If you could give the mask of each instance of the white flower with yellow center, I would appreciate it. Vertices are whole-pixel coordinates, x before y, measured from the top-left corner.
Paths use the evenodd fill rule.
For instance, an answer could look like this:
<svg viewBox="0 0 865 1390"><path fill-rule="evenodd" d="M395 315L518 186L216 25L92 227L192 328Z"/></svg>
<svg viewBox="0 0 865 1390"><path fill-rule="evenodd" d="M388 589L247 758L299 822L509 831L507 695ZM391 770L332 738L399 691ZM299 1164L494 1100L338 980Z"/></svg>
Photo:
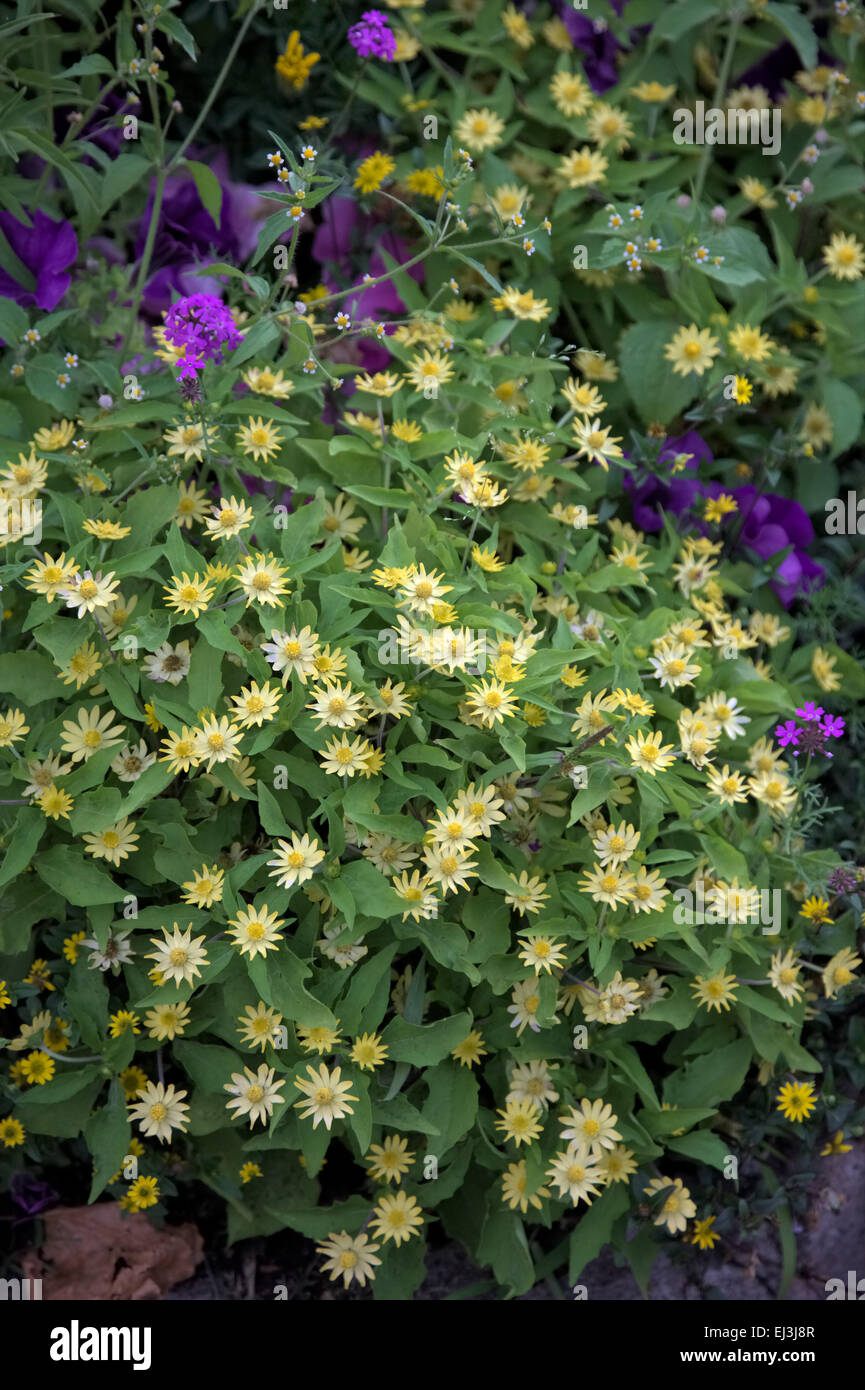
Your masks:
<svg viewBox="0 0 865 1390"><path fill-rule="evenodd" d="M440 574L434 570L427 572L424 565L411 567L408 573L399 585L399 592L404 596L399 606L408 607L410 611L425 614L430 614L435 603L451 590L451 586L444 585Z"/></svg>
<svg viewBox="0 0 865 1390"><path fill-rule="evenodd" d="M239 587L245 594L248 608L254 603L266 606L282 606L284 599L289 593L289 587L283 576L287 573L287 567L278 563L272 554L257 553L249 556L235 568L235 587Z"/></svg>
<svg viewBox="0 0 865 1390"><path fill-rule="evenodd" d="M125 725L113 725L114 712L110 710L103 716L99 706L97 706L89 711L81 708L75 721L64 721L61 742L62 751L70 755L73 762L88 760L97 752L122 742L122 736L125 731Z"/></svg>
<svg viewBox="0 0 865 1390"><path fill-rule="evenodd" d="M241 1035L241 1040L251 1048L260 1048L263 1054L268 1044L276 1047L279 1041L282 1016L260 1000L255 1009L248 1005L244 1011L245 1016L238 1017L237 1022L241 1025L237 1030Z"/></svg>
<svg viewBox="0 0 865 1390"><path fill-rule="evenodd" d="M206 939L203 934L193 940L191 923L183 933L175 921L170 934L167 927L163 927L163 939L151 938L151 944L157 947L156 952L148 954L145 958L154 960L156 969L165 980L173 980L178 989L182 983L192 983L194 977L201 974L200 965L208 963L207 951L199 944Z"/></svg>
<svg viewBox="0 0 865 1390"><path fill-rule="evenodd" d="M656 1177L642 1190L650 1197L663 1196L663 1201L659 1213L654 1219L654 1225L659 1226L664 1225L672 1235L686 1230L687 1220L696 1216L696 1206L690 1198L689 1191L678 1177L675 1181L664 1177Z"/></svg>
<svg viewBox="0 0 865 1390"><path fill-rule="evenodd" d="M331 1282L342 1277L344 1288L348 1289L352 1281L356 1280L361 1287L365 1287L367 1281L375 1278L374 1266L379 1266L382 1261L375 1256L381 1246L370 1242L365 1233L352 1238L345 1230L338 1234L330 1233L327 1240L316 1246L317 1253L328 1257L321 1266L322 1272L329 1272Z"/></svg>
<svg viewBox="0 0 865 1390"><path fill-rule="evenodd" d="M353 541L363 529L366 523L364 516L354 516L356 504L353 498L340 493L333 502L325 500L325 515L321 525L326 537L336 537L342 541Z"/></svg>
<svg viewBox="0 0 865 1390"><path fill-rule="evenodd" d="M600 1155L603 1150L614 1148L616 1142L621 1140L622 1136L615 1128L617 1117L613 1112L612 1107L602 1099L591 1101L584 1097L579 1103L579 1107L571 1107L570 1112L558 1121L564 1126L561 1138L586 1154Z"/></svg>
<svg viewBox="0 0 865 1390"><path fill-rule="evenodd" d="M236 437L236 441L244 455L258 461L268 462L272 456L278 454L284 442L284 435L271 421L265 422L262 417L254 418L250 416L247 425L241 427Z"/></svg>
<svg viewBox="0 0 865 1390"><path fill-rule="evenodd" d="M662 910L669 893L665 886L666 881L656 870L648 871L644 865L640 865L635 876L632 888L631 910L634 914Z"/></svg>
<svg viewBox="0 0 865 1390"><path fill-rule="evenodd" d="M313 700L305 707L313 711L317 729L328 727L351 730L364 721L364 708L365 698L363 694L353 693L350 681L344 684L336 681L326 683L324 688L317 687L312 690Z"/></svg>
<svg viewBox="0 0 865 1390"><path fill-rule="evenodd" d="M241 728L260 727L272 721L277 715L282 692L268 682L261 686L253 680L249 686L244 687L239 694L231 698L231 716Z"/></svg>
<svg viewBox="0 0 865 1390"><path fill-rule="evenodd" d="M275 1081L275 1070L263 1063L256 1072L245 1066L243 1073L232 1074L230 1083L224 1083L224 1088L236 1098L226 1103L226 1108L235 1112L231 1119L248 1116L251 1129L259 1119L263 1125L272 1114L274 1105L284 1102L284 1098L277 1093L285 1084L285 1080Z"/></svg>
<svg viewBox="0 0 865 1390"><path fill-rule="evenodd" d="M290 632L281 632L275 629L271 631L271 642L262 644L261 649L271 667L278 673L282 673L283 684L287 684L289 674L296 674L302 683L306 683L307 677L316 674L316 659L318 635L306 626L299 631L293 626Z"/></svg>
<svg viewBox="0 0 865 1390"><path fill-rule="evenodd" d="M612 825L593 838L592 842L599 863L603 866L616 869L626 862L639 846L640 834L633 826L622 821L618 827Z"/></svg>
<svg viewBox="0 0 865 1390"><path fill-rule="evenodd" d="M239 756L241 730L225 716L218 718L214 716L203 719L201 727L194 730L194 756L202 761L206 760L208 772L215 764L237 760Z"/></svg>
<svg viewBox="0 0 865 1390"><path fill-rule="evenodd" d="M569 1197L575 1207L581 1199L589 1206L593 1198L599 1194L605 1182L599 1164L598 1158L579 1151L568 1150L555 1156L546 1174L552 1180L560 1195Z"/></svg>
<svg viewBox="0 0 865 1390"><path fill-rule="evenodd" d="M290 840L279 839L276 845L274 858L266 862L271 870L270 876L274 878L278 886L288 888L307 881L312 877L315 868L325 857L325 852L321 849L319 840L306 834L302 837L293 832Z"/></svg>
<svg viewBox="0 0 865 1390"><path fill-rule="evenodd" d="M193 879L182 884L184 901L194 906L205 909L222 900L224 881L224 871L214 864L210 870L205 864L200 871L195 870Z"/></svg>
<svg viewBox="0 0 865 1390"><path fill-rule="evenodd" d="M277 950L282 940L280 929L286 923L264 905L260 909L241 907L234 919L230 919L228 925L232 930L227 933L240 953L252 959L259 955L265 957L268 950Z"/></svg>
<svg viewBox="0 0 865 1390"><path fill-rule="evenodd" d="M359 1098L351 1093L351 1081L341 1081L341 1067L335 1067L330 1072L325 1064L321 1063L317 1070L309 1064L306 1069L309 1080L296 1078L293 1084L303 1092L304 1098L294 1103L303 1119L312 1117L314 1130L322 1122L329 1132L333 1121L355 1112L352 1103Z"/></svg>
<svg viewBox="0 0 865 1390"><path fill-rule="evenodd" d="M444 894L457 891L468 886L468 879L477 875L475 861L470 858L470 851L458 850L446 845L426 847L423 858L427 869L427 878L430 883L437 885Z"/></svg>
<svg viewBox="0 0 865 1390"><path fill-rule="evenodd" d="M98 609L109 607L119 588L119 581L115 580L113 571L108 573L103 577L101 570L94 575L90 570L86 570L81 574L72 575L68 587L63 590L67 608L77 609L76 617L80 618L86 613L93 613Z"/></svg>
<svg viewBox="0 0 865 1390"><path fill-rule="evenodd" d="M254 514L251 507L232 496L228 500L222 498L218 506L213 508L212 516L205 520L205 530L216 539L226 539L239 535L251 525L254 519Z"/></svg>
<svg viewBox="0 0 865 1390"><path fill-rule="evenodd" d="M402 915L403 922L410 917L414 920L437 918L439 904L430 886L431 880L427 875L423 875L416 869L410 875L406 872L394 877L392 887L408 906Z"/></svg>
<svg viewBox="0 0 865 1390"><path fill-rule="evenodd" d="M138 1093L138 1102L129 1106L129 1120L138 1122L142 1133L148 1138L155 1137L162 1143L171 1139L173 1130L184 1132L188 1124L187 1113L190 1107L183 1103L188 1091L175 1089L173 1084L166 1085L149 1081Z"/></svg>
<svg viewBox="0 0 865 1390"><path fill-rule="evenodd" d="M123 818L114 825L101 832L83 836L87 851L96 859L104 859L116 866L136 850L139 837L135 832L133 823L127 818Z"/></svg>

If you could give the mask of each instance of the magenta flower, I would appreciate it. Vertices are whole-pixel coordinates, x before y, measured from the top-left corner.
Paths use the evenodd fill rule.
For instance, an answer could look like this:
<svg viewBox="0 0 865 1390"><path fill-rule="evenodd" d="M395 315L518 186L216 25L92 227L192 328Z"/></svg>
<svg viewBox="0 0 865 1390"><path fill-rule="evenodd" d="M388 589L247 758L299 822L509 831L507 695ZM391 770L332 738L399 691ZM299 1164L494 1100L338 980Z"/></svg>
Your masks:
<svg viewBox="0 0 865 1390"><path fill-rule="evenodd" d="M838 738L842 736L845 728L845 720L837 716L828 716L821 722L821 728L824 734L829 737Z"/></svg>
<svg viewBox="0 0 865 1390"><path fill-rule="evenodd" d="M348 40L361 57L377 57L387 61L392 61L395 55L397 45L396 38L389 26L388 17L380 11L372 10L363 13L362 19L348 29Z"/></svg>
<svg viewBox="0 0 865 1390"><path fill-rule="evenodd" d="M181 298L168 311L165 322L165 338L176 348L183 346L188 351L178 364L180 371L177 381L196 378L196 373L203 368L207 360L222 361L223 349L231 350L237 347L242 340L229 308L213 295L200 293Z"/></svg>
<svg viewBox="0 0 865 1390"><path fill-rule="evenodd" d="M783 724L776 726L775 733L779 746L783 748L798 742L801 732L795 720L789 719Z"/></svg>
<svg viewBox="0 0 865 1390"><path fill-rule="evenodd" d="M796 709L795 713L801 718L810 721L820 719L824 713L823 707L817 707L813 701L806 703L803 707Z"/></svg>

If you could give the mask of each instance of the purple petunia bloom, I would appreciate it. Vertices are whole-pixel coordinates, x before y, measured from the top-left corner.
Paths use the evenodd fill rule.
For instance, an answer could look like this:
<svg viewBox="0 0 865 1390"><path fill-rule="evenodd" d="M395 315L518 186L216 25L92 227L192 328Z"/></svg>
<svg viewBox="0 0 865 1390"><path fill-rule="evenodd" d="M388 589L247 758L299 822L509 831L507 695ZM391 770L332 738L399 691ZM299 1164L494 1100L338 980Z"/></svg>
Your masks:
<svg viewBox="0 0 865 1390"><path fill-rule="evenodd" d="M801 732L795 720L790 719L781 724L776 726L775 733L779 746L783 748L798 742Z"/></svg>
<svg viewBox="0 0 865 1390"><path fill-rule="evenodd" d="M821 719L824 714L823 707L816 706L814 702L811 701L806 703L803 707L797 708L795 712L797 716L808 721Z"/></svg>
<svg viewBox="0 0 865 1390"><path fill-rule="evenodd" d="M14 1203L25 1212L27 1217L37 1215L58 1200L58 1194L45 1183L32 1177L26 1172L20 1171L13 1174L10 1184L10 1194ZM26 1218L21 1218L15 1225L19 1224Z"/></svg>
<svg viewBox="0 0 865 1390"><path fill-rule="evenodd" d="M67 269L77 258L78 242L72 225L64 220L56 222L38 209L32 214L33 224L30 228L6 211L0 211L0 228L11 250L27 271L31 272L35 284L33 288L21 284L5 270L0 267L0 296L12 299L23 307L35 306L46 313L54 310L67 291L71 282Z"/></svg>
<svg viewBox="0 0 865 1390"><path fill-rule="evenodd" d="M623 486L632 496L634 522L642 531L661 531L665 510L677 516L694 508L705 498L715 498L725 491L737 501L740 524L738 542L762 560L767 560L785 550L791 550L773 574L769 585L788 609L795 598L805 596L824 582L824 569L812 561L805 548L814 541L814 530L808 515L798 503L776 494L761 494L751 484L731 489L716 481L702 482L696 474L701 463L712 465L713 457L707 444L696 431L691 430L678 437L666 440L657 461L670 464L678 452L692 455L682 471L665 478L654 474L624 475ZM694 520L702 535L710 530L700 515Z"/></svg>
<svg viewBox="0 0 865 1390"><path fill-rule="evenodd" d="M223 193L219 226L204 207L193 178L185 174L172 176L167 180L142 308L155 319L180 295L190 295L202 289L212 293L219 290L219 281L196 276L197 269L214 260L242 264L256 248L259 222L272 208L256 188L230 181L227 155L221 151L216 157L207 156L206 162L219 181ZM140 260L145 246L153 204L154 180L149 200L135 233L135 257ZM190 151L190 157L202 159L202 153Z"/></svg>
<svg viewBox="0 0 865 1390"><path fill-rule="evenodd" d="M221 360L224 348L235 349L242 340L229 308L213 295L200 293L183 298L169 308L165 323L165 338L175 347L186 347L186 354L178 363L180 371L177 381L196 377L197 372L203 368L207 360Z"/></svg>
<svg viewBox="0 0 865 1390"><path fill-rule="evenodd" d="M351 26L348 32L348 40L361 57L378 57L386 61L392 61L395 55L397 46L396 38L389 26L388 17L380 11L370 10L363 13L361 21Z"/></svg>

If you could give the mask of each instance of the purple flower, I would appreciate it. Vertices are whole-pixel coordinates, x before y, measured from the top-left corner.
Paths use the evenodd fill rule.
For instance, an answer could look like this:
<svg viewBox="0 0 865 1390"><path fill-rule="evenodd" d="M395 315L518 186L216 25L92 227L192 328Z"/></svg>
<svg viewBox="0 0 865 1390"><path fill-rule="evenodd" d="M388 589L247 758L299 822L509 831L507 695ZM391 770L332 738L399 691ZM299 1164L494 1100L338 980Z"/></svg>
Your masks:
<svg viewBox="0 0 865 1390"><path fill-rule="evenodd" d="M78 255L78 244L74 229L68 221L56 222L38 209L32 215L33 224L30 228L6 211L0 211L0 228L11 250L32 277L34 286L22 285L4 269L0 268L0 296L10 298L24 307L35 305L40 310L47 312L54 310L69 288L71 277L66 271Z"/></svg>
<svg viewBox="0 0 865 1390"><path fill-rule="evenodd" d="M361 57L375 56L391 62L395 56L397 45L396 38L389 26L388 17L380 11L370 10L363 13L361 21L353 25L348 31L348 40Z"/></svg>
<svg viewBox="0 0 865 1390"><path fill-rule="evenodd" d="M33 1178L25 1172L20 1171L13 1174L10 1183L10 1194L14 1203L24 1211L27 1216L34 1216L55 1203L59 1195L46 1184L39 1180Z"/></svg>
<svg viewBox="0 0 865 1390"><path fill-rule="evenodd" d="M845 720L837 716L828 716L821 722L821 728L824 734L829 737L838 738L842 737L845 726Z"/></svg>
<svg viewBox="0 0 865 1390"><path fill-rule="evenodd" d="M795 711L796 715L803 719L810 721L822 718L824 711L822 707L817 707L813 701L811 701Z"/></svg>
<svg viewBox="0 0 865 1390"><path fill-rule="evenodd" d="M682 471L666 479L647 473L640 482L628 473L623 476L624 489L632 494L634 522L644 531L659 531L662 527L662 513L667 510L677 516L697 506L701 499L727 492L736 500L741 524L737 540L764 561L785 550L792 549L775 571L769 585L788 609L795 598L805 596L824 582L825 571L808 556L806 549L814 540L814 528L801 504L776 494L761 494L751 485L729 488L716 481L702 482L697 475L700 464L712 465L713 458L707 444L695 430L666 441L658 457L659 464L672 461L677 452L693 455ZM702 534L708 534L709 526L697 515L695 525Z"/></svg>
<svg viewBox="0 0 865 1390"><path fill-rule="evenodd" d="M175 347L186 347L186 355L179 361L180 373L178 381L196 377L197 371L203 368L207 360L221 360L223 349L235 349L242 340L230 311L215 295L199 293L181 299L168 310L165 322L165 337Z"/></svg>
<svg viewBox="0 0 865 1390"><path fill-rule="evenodd" d="M220 181L222 202L219 227L205 208L191 175L172 176L167 181L151 262L151 270L144 290L143 309L153 317L158 317L178 295L190 295L200 290L218 292L220 282L196 276L197 269L214 260L240 264L248 258L257 245L258 223L271 209L257 189L230 181L227 156L222 152L205 160ZM135 233L135 256L140 260L145 246L153 204L154 180L149 200Z"/></svg>
<svg viewBox="0 0 865 1390"><path fill-rule="evenodd" d="M775 733L779 746L783 748L798 742L801 732L795 720L789 719L783 724L776 726Z"/></svg>

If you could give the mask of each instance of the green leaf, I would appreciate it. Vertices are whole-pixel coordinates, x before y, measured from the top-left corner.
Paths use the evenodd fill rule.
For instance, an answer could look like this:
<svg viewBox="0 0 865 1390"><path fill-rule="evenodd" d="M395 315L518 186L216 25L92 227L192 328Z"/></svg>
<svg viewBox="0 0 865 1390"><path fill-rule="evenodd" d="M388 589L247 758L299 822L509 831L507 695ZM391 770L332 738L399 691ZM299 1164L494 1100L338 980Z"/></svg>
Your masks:
<svg viewBox="0 0 865 1390"><path fill-rule="evenodd" d="M393 1251L389 1251L381 1267L376 1269L376 1278L371 1287L374 1301L395 1301L402 1302L412 1299L413 1294L420 1288L426 1276L425 1254L426 1246L420 1231L417 1237L412 1238Z"/></svg>
<svg viewBox="0 0 865 1390"><path fill-rule="evenodd" d="M102 972L90 968L86 956L80 956L70 972L66 990L66 998L73 1017L80 1028L82 1039L96 1053L101 1051L108 1029L109 994Z"/></svg>
<svg viewBox="0 0 865 1390"><path fill-rule="evenodd" d="M477 1262L491 1267L498 1281L513 1295L525 1294L534 1284L534 1268L522 1220L516 1213L504 1209L499 1205L495 1205L485 1221L477 1251ZM492 1201L499 1203L499 1193L495 1192Z"/></svg>
<svg viewBox="0 0 865 1390"><path fill-rule="evenodd" d="M761 15L773 20L783 31L796 48L804 68L811 70L817 66L818 58L818 44L815 32L808 19L802 11L793 5L771 1L762 8Z"/></svg>
<svg viewBox="0 0 865 1390"><path fill-rule="evenodd" d="M421 1066L427 1066L441 1061L466 1037L472 1026L472 1016L468 1011L425 1025L415 1025L398 1016L390 1022L381 1035L382 1041L387 1045L391 1059Z"/></svg>
<svg viewBox="0 0 865 1390"><path fill-rule="evenodd" d="M683 1107L703 1105L715 1106L732 1098L740 1090L752 1061L752 1045L747 1039L740 1039L705 1056L698 1058L681 1072L676 1073L667 1081L666 1098L673 1104Z"/></svg>
<svg viewBox="0 0 865 1390"><path fill-rule="evenodd" d="M62 892L69 902L77 906L90 906L119 901L124 895L124 889L115 884L109 876L94 865L83 860L79 852L67 846L56 844L48 850L36 855L33 865L38 876L49 886Z"/></svg>
<svg viewBox="0 0 865 1390"><path fill-rule="evenodd" d="M828 455L833 458L845 452L855 444L860 435L863 419L863 411L859 396L853 388L843 381L833 378L826 378L823 383L822 391L824 404L832 420L833 434Z"/></svg>
<svg viewBox="0 0 865 1390"><path fill-rule="evenodd" d="M248 962L248 973L263 1002L278 1010L286 1021L309 1027L325 1026L333 1028L335 1024L334 1014L306 990L303 981L311 973L310 967L301 962L286 945L282 945L277 953L272 953L266 961L259 956Z"/></svg>
<svg viewBox="0 0 865 1390"><path fill-rule="evenodd" d="M124 1092L118 1080L113 1080L110 1087L107 1104L90 1117L84 1131L88 1147L94 1159L92 1182L88 1202L92 1203L101 1194L112 1178L121 1168L128 1152L131 1132Z"/></svg>
<svg viewBox="0 0 865 1390"><path fill-rule="evenodd" d="M197 161L188 159L184 161L187 168L192 175L201 201L218 228L221 224L222 198L222 188L218 179L211 169L206 165Z"/></svg>
<svg viewBox="0 0 865 1390"><path fill-rule="evenodd" d="M673 363L665 359L664 350L675 334L675 325L668 320L650 321L632 325L624 334L620 342L619 360L625 382L632 399L644 420L666 423L683 410L700 388L698 378L692 374L684 377L673 373Z"/></svg>
<svg viewBox="0 0 865 1390"><path fill-rule="evenodd" d="M196 46L195 39L186 26L177 15L169 11L163 6L160 11L155 26L170 37L169 38L178 42L191 59L196 60Z"/></svg>
<svg viewBox="0 0 865 1390"><path fill-rule="evenodd" d="M664 6L652 27L652 31L649 37L649 49L654 48L661 44L672 44L696 26L704 26L719 13L720 8L716 0L678 0L678 3Z"/></svg>
<svg viewBox="0 0 865 1390"><path fill-rule="evenodd" d="M0 865L0 888L9 883L30 864L41 839L47 823L46 818L39 808L28 806L20 810L8 838L9 846Z"/></svg>
<svg viewBox="0 0 865 1390"><path fill-rule="evenodd" d="M423 1109L423 1118L440 1129L440 1137L430 1147L440 1162L447 1153L474 1125L478 1107L478 1083L470 1071L449 1060L425 1072L423 1079L430 1093Z"/></svg>
<svg viewBox="0 0 865 1390"><path fill-rule="evenodd" d="M12 300L7 298L0 298L0 335L8 346L18 346L29 326L28 316L20 306Z"/></svg>
<svg viewBox="0 0 865 1390"><path fill-rule="evenodd" d="M684 1136L668 1138L665 1142L665 1147L692 1159L709 1165L723 1172L729 1155L729 1143L724 1142L721 1138L709 1130L703 1129Z"/></svg>
<svg viewBox="0 0 865 1390"><path fill-rule="evenodd" d="M583 1270L609 1242L613 1226L620 1216L628 1210L630 1205L627 1184L615 1184L595 1199L579 1220L570 1235L568 1280L571 1285L577 1282Z"/></svg>

